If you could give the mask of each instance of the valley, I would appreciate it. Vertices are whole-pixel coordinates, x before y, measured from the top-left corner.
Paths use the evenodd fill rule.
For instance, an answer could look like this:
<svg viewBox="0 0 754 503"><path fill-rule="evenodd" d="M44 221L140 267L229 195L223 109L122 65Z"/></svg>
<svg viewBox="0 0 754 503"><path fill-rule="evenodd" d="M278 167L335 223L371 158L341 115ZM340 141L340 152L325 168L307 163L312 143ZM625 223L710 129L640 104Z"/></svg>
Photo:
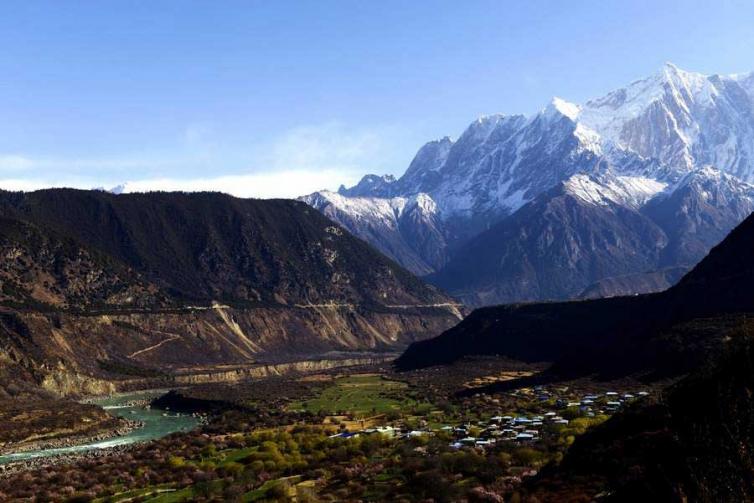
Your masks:
<svg viewBox="0 0 754 503"><path fill-rule="evenodd" d="M495 358L463 361L451 367L396 374L389 365L365 365L344 369L269 377L233 384L206 384L178 389L152 400L152 409L135 414L146 426L122 437L92 446L55 450L67 453L105 447L99 454L64 458L0 475L0 493L7 498L24 498L38 484L56 480L58 491L39 495L51 502L85 497L93 501L204 501L235 499L242 501L283 500L313 501L456 500L500 493L517 499L526 485L546 464L563 458L563 453L577 438L621 409L652 399L658 388L630 380L608 383L585 380L559 382L555 385L527 385L526 381L539 376L544 367ZM130 401L144 393L95 401L102 405L125 404L117 413L133 417ZM483 390L492 383L513 385L508 392L490 394ZM150 425L149 415L170 425L156 428ZM141 442L171 432L176 432L148 443ZM196 423L197 413L206 418L203 425ZM6 456L2 462L16 461Z"/></svg>
<svg viewBox="0 0 754 503"><path fill-rule="evenodd" d="M415 278L349 235L325 230L333 225L313 211L315 231L344 239L343 259L351 246L357 249L349 261L374 256L378 266L355 271L334 266L327 256L309 280L307 296L261 295L255 300L238 297L185 299L176 278L112 261L120 247L97 259L102 280L83 279L71 265L70 244L59 251L63 266L45 266L43 259L6 268L13 285L0 311L3 425L0 499L14 501L558 501L588 501L607 493L618 498L682 501L687 493L709 501L745 500L754 495L746 473L751 434L750 371L754 301L749 288L754 272L749 258L754 250L754 217L749 217L674 286L660 293L565 302L518 304L480 308L468 313L451 298ZM121 295L102 295L99 304L73 308L66 301L83 288L92 293L116 288L123 274L139 275L149 296L143 305L129 305ZM58 284L43 284L61 302L44 302L19 268L56 272ZM7 237L44 257L49 247L23 234ZM297 292L301 287L281 282L274 273L264 292ZM64 193L64 197L110 203L111 195ZM311 262L323 256L304 245L299 252ZM217 277L191 272L210 289ZM227 268L238 262L236 255L227 255ZM710 476L727 480L723 486L710 481ZM696 394L713 407L699 407Z"/></svg>
<svg viewBox="0 0 754 503"><path fill-rule="evenodd" d="M118 212L136 211L128 197L54 190L22 197L8 211L27 230L3 234L9 255L4 271L5 298L0 308L2 436L0 499L15 501L547 501L589 501L602 493L637 499L698 493L703 500L747 499L753 492L744 471L723 472L735 446L751 446L749 383L752 298L749 287L754 269L748 259L754 249L754 217L749 217L674 286L660 293L565 302L517 304L479 308L468 314L456 301L406 272L301 203L273 203L303 219L302 227L285 234L285 242L303 240L284 265L265 252L275 241L243 249L243 256L222 252L223 239L174 236L170 254L180 254L191 241L192 283L151 268L149 262L168 264L148 246L132 256L136 241L129 237L127 246L70 228L58 214L57 232L45 226L44 239L24 225L43 225L24 204L48 206L61 197L73 204L99 204ZM159 195L156 204L207 205L213 212L249 204L220 196ZM244 281L261 282L253 299L216 274L221 264ZM693 389L715 406L710 412L696 406ZM664 442L653 458L645 444L655 436ZM628 476L610 460L618 458L635 465ZM156 231L131 224L126 236L143 231L157 238ZM292 267L298 261L315 264L313 274ZM727 478L724 487L707 481L708 474ZM208 237L225 219L204 224ZM320 254L323 238L336 253ZM96 302L75 305L80 293ZM81 273L84 249L88 274Z"/></svg>
<svg viewBox="0 0 754 503"><path fill-rule="evenodd" d="M88 1L0 1L0 408L0 503L754 503L754 72L750 71L754 2L492 2Z"/></svg>
<svg viewBox="0 0 754 503"><path fill-rule="evenodd" d="M51 190L28 193L0 193L0 253L4 258L0 267L0 402L3 406L0 462L5 477L25 476L33 470L74 470L78 463L107 463L151 445L172 433L203 430L203 418L240 407L224 400L216 409L180 412L158 402L146 407L155 397L143 395L144 390L216 385L221 396L234 394L234 387L312 373L387 363L412 342L447 329L463 317L464 308L444 293L427 285L300 202L242 200L219 194L173 194L115 195L99 191ZM37 501L69 500L69 485L54 482L42 493L31 486ZM118 489L114 481L107 491Z"/></svg>

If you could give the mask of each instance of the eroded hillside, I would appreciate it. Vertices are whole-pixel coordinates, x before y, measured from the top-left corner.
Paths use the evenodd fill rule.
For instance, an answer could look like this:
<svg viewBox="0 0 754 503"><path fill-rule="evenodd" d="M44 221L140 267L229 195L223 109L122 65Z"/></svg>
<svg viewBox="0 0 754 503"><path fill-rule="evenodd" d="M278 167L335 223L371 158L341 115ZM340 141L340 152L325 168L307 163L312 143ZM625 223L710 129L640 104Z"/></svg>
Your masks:
<svg viewBox="0 0 754 503"><path fill-rule="evenodd" d="M116 195L95 191L49 190L30 193L0 193L0 252L4 258L0 271L0 329L2 372L14 380L29 380L57 393L91 393L110 390L112 381L130 376L151 377L227 365L245 365L262 362L324 358L332 352L390 352L449 328L461 317L456 303L437 289L427 285L303 203L283 200L267 201L244 200L213 193L193 194L167 193Z"/></svg>

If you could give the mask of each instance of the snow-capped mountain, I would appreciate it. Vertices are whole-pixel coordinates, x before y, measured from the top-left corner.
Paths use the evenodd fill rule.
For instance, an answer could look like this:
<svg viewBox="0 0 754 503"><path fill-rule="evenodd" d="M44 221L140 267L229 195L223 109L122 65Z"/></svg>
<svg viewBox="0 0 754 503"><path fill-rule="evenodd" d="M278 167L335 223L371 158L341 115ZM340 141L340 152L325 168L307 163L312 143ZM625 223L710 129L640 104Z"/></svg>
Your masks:
<svg viewBox="0 0 754 503"><path fill-rule="evenodd" d="M606 251L589 249L601 243L590 238L578 244L579 253L562 263L584 279L577 284L584 287L610 277L692 265L752 210L754 171L754 74L725 76L690 73L668 63L655 74L578 106L557 97L533 117L494 115L475 120L456 141L446 138L423 145L402 178L366 176L358 185L335 194L320 192L304 199L418 274L436 271L439 284L475 303L570 297L578 294L575 287L507 289L511 294L472 296L475 285L441 280L451 277L446 266L464 275L454 262L474 259L480 252L479 237L507 229L505 235L522 243L533 236L528 225L536 220L536 211L548 212L551 235L541 235L541 240L529 243L547 257L547 247L567 247L575 243L558 234L565 226L594 225L605 229L636 217L647 221L664 237L656 238L654 230L641 236L654 242L637 244L636 253L646 253L645 244L654 251L643 260L619 263L608 260L586 266L590 259ZM408 201L420 197L428 210L409 224L401 224ZM492 264L515 272L506 265L515 260L513 251L503 253L496 240L498 248L486 252ZM498 281L546 281L547 275L537 279L522 272L535 266L531 263L512 276L486 275ZM569 219L568 207L588 212L588 219ZM557 213L549 205L556 197L569 200ZM520 222L519 230L526 235L510 234L512 222ZM594 229L581 228L573 235L590 236ZM523 211L529 220L513 218ZM611 213L597 219L594 212Z"/></svg>
<svg viewBox="0 0 754 503"><path fill-rule="evenodd" d="M373 244L384 253L417 274L422 275L430 273L445 264L447 260L447 245L436 205L430 197L422 193L406 197L381 198L371 197L348 197L341 194L328 191L321 191L301 198L306 203L320 210L324 215L340 224L352 233Z"/></svg>
<svg viewBox="0 0 754 503"><path fill-rule="evenodd" d="M709 76L683 71L668 62L659 73L585 104L575 116L578 123L599 135L602 144L609 148L633 152L645 158L656 159L662 164L677 170L691 170L696 166L713 165L746 181L754 181L754 97L750 76Z"/></svg>
<svg viewBox="0 0 754 503"><path fill-rule="evenodd" d="M341 184L338 193L345 196L354 197L387 196L392 192L391 187L397 180L391 175L385 175L381 176L375 175L365 175L362 179L355 187L347 188Z"/></svg>

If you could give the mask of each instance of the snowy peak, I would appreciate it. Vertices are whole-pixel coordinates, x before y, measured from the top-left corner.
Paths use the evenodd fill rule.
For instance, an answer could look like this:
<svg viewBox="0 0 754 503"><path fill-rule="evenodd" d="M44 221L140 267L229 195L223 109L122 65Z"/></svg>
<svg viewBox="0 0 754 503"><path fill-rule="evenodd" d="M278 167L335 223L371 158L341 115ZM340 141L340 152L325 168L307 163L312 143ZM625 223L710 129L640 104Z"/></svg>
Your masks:
<svg viewBox="0 0 754 503"><path fill-rule="evenodd" d="M701 194L704 199L709 199L712 195L720 198L729 199L734 197L748 199L754 203L754 185L743 182L737 178L721 171L710 166L706 166L692 171L679 181L677 185L673 187L673 191L680 191L690 188Z"/></svg>
<svg viewBox="0 0 754 503"><path fill-rule="evenodd" d="M673 97L684 100L692 98L709 85L709 78L702 74L684 71L671 63L666 63L657 73L646 78L635 81L625 87L610 92L606 95L586 102L584 106L587 112L586 116L581 119L586 120L598 109L614 111L614 120L619 121L637 117L654 103L662 101L669 97Z"/></svg>
<svg viewBox="0 0 754 503"><path fill-rule="evenodd" d="M398 262L416 274L423 275L433 272L447 261L447 244L438 219L438 207L430 196L422 193L407 197L380 198L374 197L349 197L329 191L321 191L299 198L321 212L327 217L343 226L353 234L373 245L384 254Z"/></svg>
<svg viewBox="0 0 754 503"><path fill-rule="evenodd" d="M92 188L92 190L111 193L111 194L118 195L126 193L128 190L128 181L123 183L119 184L108 189L102 186Z"/></svg>
<svg viewBox="0 0 754 503"><path fill-rule="evenodd" d="M666 103L671 103L676 106L693 121L694 109L701 106L712 106L716 97L721 93L715 82L719 77L713 78L703 74L685 71L670 63L666 63L661 73L660 80L662 92L662 98L666 98Z"/></svg>
<svg viewBox="0 0 754 503"><path fill-rule="evenodd" d="M387 174L380 176L372 174L364 176L356 186L349 188L341 185L338 191L338 193L344 196L363 197L375 196L382 197L389 195L391 191L392 186L396 181L395 176Z"/></svg>
<svg viewBox="0 0 754 503"><path fill-rule="evenodd" d="M564 100L558 97L554 97L543 112L545 116L552 117L556 117L563 116L573 121L576 121L580 112L580 107L577 105Z"/></svg>
<svg viewBox="0 0 754 503"><path fill-rule="evenodd" d="M661 79L678 89L682 88L690 91L690 94L693 94L705 86L708 81L709 77L703 74L695 72L691 72L683 70L671 62L666 62L660 72Z"/></svg>
<svg viewBox="0 0 754 503"><path fill-rule="evenodd" d="M502 114L492 114L494 115L482 116L468 126L461 138L465 141L474 140L474 141L483 142L487 140L492 132L500 125L500 123L506 120L506 116Z"/></svg>
<svg viewBox="0 0 754 503"><path fill-rule="evenodd" d="M321 210L327 207L331 207L336 210L347 213L357 220L373 221L379 221L388 226L394 226L396 219L404 209L406 198L397 198L393 199L370 197L351 197L328 191L321 191L302 197L303 201L312 206Z"/></svg>
<svg viewBox="0 0 754 503"><path fill-rule="evenodd" d="M656 74L609 93L604 97L589 101L582 107L579 123L600 134L604 147L632 152L648 159L653 159L679 173L687 172L700 165L711 164L746 180L754 180L754 87L749 76L711 76L685 71L672 64L668 63Z"/></svg>
<svg viewBox="0 0 754 503"><path fill-rule="evenodd" d="M431 183L430 178L443 167L454 144L453 140L446 136L440 140L432 141L424 145L417 153L408 168L402 179L404 186L420 186L427 182Z"/></svg>
<svg viewBox="0 0 754 503"><path fill-rule="evenodd" d="M439 210L435 201L427 194L423 193L419 193L407 199L405 208L415 209L424 215L431 215L433 216L438 214Z"/></svg>
<svg viewBox="0 0 754 503"><path fill-rule="evenodd" d="M734 76L709 76L683 70L671 63L667 63L654 74L581 105L556 97L542 111L530 118L497 114L480 117L469 125L456 142L446 138L427 143L420 149L403 177L397 180L369 175L353 188L338 191L343 195L363 197L393 197L427 193L436 202L445 218L456 216L472 218L480 214L500 216L514 211L537 195L577 174L604 170L604 165L621 176L650 178L664 184L673 184L699 166L711 165L745 180L754 181L754 79L752 74Z"/></svg>
<svg viewBox="0 0 754 503"><path fill-rule="evenodd" d="M589 204L608 205L612 203L639 210L648 203L685 190L690 190L699 194L701 199L706 200L713 198L722 203L735 197L739 204L743 201L754 202L754 186L710 166L706 166L689 172L674 185L643 176L616 175L610 172L597 174L576 174L562 183L563 191Z"/></svg>

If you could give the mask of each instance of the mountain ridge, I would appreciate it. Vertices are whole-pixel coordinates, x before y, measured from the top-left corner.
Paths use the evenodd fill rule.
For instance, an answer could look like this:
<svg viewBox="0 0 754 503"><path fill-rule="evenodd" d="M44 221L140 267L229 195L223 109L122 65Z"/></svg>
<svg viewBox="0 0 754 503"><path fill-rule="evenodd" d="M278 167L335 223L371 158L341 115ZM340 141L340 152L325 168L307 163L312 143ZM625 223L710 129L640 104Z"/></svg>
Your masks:
<svg viewBox="0 0 754 503"><path fill-rule="evenodd" d="M243 368L263 362L309 360L340 353L383 354L397 350L412 341L438 333L456 322L461 315L453 299L417 278L304 203L287 200L246 200L216 193L162 193L113 195L106 192L55 189L26 193L0 192L0 254L4 259L0 272L0 388L22 381L61 394L108 393L134 376L177 376L224 367L230 378Z"/></svg>
<svg viewBox="0 0 754 503"><path fill-rule="evenodd" d="M608 199L642 214L665 233L671 249L652 267L656 270L672 267L690 267L753 209L754 193L748 181L754 180L754 87L752 74L732 76L705 75L684 71L669 63L654 74L578 106L556 97L544 109L530 117L498 115L484 116L471 123L456 141L446 138L427 143L419 151L402 178L367 176L355 188L339 190L339 199L324 191L301 198L419 275L448 276L443 268L457 269L453 259L463 261L462 251L473 239L540 200L554 187L566 183L588 203ZM377 223L385 214L373 218L359 208L419 196L433 202L431 216L408 226L395 223L387 230ZM489 297L487 303L572 298L575 292L562 290L554 296ZM586 278L590 284L623 274L627 271L604 269ZM463 294L476 288L472 283L450 293L475 306L478 295ZM681 192L691 176L701 185L683 198ZM419 247L412 235L424 236L429 226L433 239ZM702 222L708 218L716 222L691 233L691 220ZM536 282L536 278L520 274L515 281ZM684 214L684 206L695 206L693 219ZM504 256L496 257L503 270L509 266ZM520 231L529 235L533 231L524 225ZM528 249L529 255L546 252L536 249ZM681 236L675 229L686 228L689 232ZM712 193L720 196L705 200Z"/></svg>

